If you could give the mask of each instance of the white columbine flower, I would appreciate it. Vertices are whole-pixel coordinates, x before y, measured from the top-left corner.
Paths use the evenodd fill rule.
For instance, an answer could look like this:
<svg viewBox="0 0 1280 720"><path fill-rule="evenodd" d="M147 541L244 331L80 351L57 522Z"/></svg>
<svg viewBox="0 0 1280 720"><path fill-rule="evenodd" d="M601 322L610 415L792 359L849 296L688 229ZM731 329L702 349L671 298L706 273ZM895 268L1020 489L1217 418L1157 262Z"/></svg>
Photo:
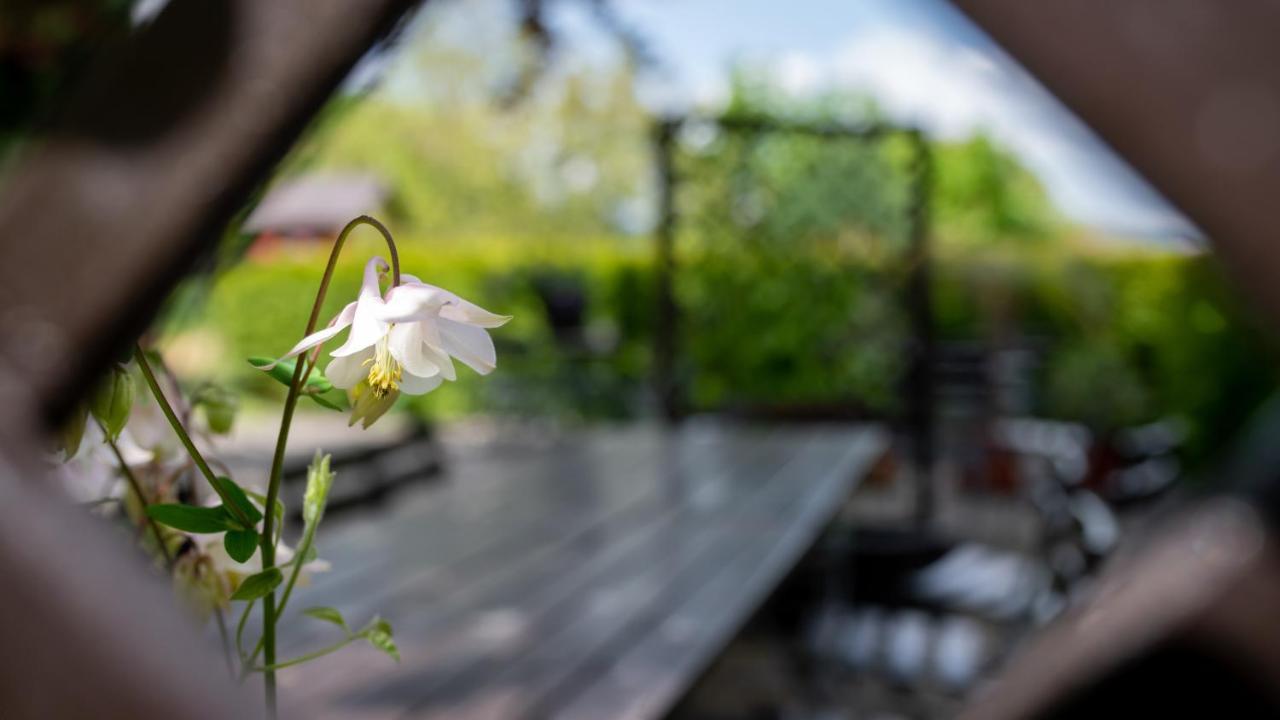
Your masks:
<svg viewBox="0 0 1280 720"><path fill-rule="evenodd" d="M402 275L402 284L389 290L384 297L379 288L379 275L390 268L382 258L374 257L366 265L358 300L347 305L325 328L304 338L281 359L292 357L328 341L350 326L347 342L330 353L333 358L323 370L334 386L347 391L353 405L351 424L361 420L366 428L391 407L400 392L418 396L436 388L445 380L457 380L452 358L456 358L482 375L496 368L495 347L486 329L498 327L510 320L510 316L496 315L445 290L422 282L412 275Z"/></svg>

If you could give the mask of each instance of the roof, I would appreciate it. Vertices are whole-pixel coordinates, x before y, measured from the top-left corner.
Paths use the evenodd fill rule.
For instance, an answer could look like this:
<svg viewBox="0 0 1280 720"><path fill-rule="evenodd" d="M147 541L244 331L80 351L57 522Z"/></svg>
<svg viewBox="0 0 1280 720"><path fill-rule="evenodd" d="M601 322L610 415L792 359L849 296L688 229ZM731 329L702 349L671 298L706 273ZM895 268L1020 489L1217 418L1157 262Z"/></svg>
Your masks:
<svg viewBox="0 0 1280 720"><path fill-rule="evenodd" d="M380 210L390 192L385 184L374 175L357 173L311 174L284 180L273 186L244 223L244 231L252 233L270 232L284 234L319 234L336 232L353 218L363 214L373 214Z"/></svg>

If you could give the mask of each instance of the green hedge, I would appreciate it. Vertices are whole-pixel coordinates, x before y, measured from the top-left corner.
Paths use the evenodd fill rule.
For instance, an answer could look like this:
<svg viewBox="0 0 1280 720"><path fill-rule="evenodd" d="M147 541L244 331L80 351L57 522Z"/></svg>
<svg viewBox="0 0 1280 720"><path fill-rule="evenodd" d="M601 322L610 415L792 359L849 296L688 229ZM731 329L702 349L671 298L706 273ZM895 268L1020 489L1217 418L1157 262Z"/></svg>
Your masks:
<svg viewBox="0 0 1280 720"><path fill-rule="evenodd" d="M1101 430L1173 415L1191 423L1194 455L1209 453L1276 383L1270 349L1210 258L1170 254L1085 252L1048 244L1014 250L989 248L945 251L935 260L936 323L942 340L1030 339L1044 349L1045 364L1036 380L1040 414L1084 421ZM499 372L482 382L464 368L459 382L409 404L437 418L477 412L625 418L648 412L654 313L652 258L647 242L605 238L571 251L541 252L536 245L490 240L439 244L404 241L402 267L516 320L493 334L499 346ZM828 253L794 254L782 265L748 254L703 252L684 254L675 287L683 309L680 374L695 407L724 407L741 403L790 404L849 399L892 414L906 329L893 282ZM246 356L283 353L301 334L325 257L319 250L264 262L249 259L221 275L211 291L202 325L219 335L226 349L223 376L255 394L276 390L240 363ZM588 329L585 343L557 345L534 287L539 281L578 284L588 297ZM362 259L379 248L367 240L353 247L336 274L325 317L357 292Z"/></svg>

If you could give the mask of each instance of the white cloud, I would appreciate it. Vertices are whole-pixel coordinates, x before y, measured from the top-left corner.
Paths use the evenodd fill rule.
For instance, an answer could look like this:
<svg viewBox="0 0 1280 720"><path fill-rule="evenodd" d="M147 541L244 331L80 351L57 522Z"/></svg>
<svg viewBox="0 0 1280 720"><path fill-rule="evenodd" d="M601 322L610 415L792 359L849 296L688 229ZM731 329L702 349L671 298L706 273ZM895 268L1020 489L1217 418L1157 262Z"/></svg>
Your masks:
<svg viewBox="0 0 1280 720"><path fill-rule="evenodd" d="M1194 233L1185 220L1110 152L1091 132L1011 59L995 51L988 53L945 37L893 27L878 27L867 30L848 41L830 60L830 81L838 87L861 90L873 95L890 116L922 127L940 138L959 139L982 130L1016 153L1040 177L1054 201L1064 213L1082 221L1117 230L1145 234Z"/></svg>
<svg viewBox="0 0 1280 720"><path fill-rule="evenodd" d="M784 54L777 66L776 73L779 83L783 90L794 95L802 95L811 93L817 89L824 79L825 72L819 61L808 54L801 52L791 52Z"/></svg>

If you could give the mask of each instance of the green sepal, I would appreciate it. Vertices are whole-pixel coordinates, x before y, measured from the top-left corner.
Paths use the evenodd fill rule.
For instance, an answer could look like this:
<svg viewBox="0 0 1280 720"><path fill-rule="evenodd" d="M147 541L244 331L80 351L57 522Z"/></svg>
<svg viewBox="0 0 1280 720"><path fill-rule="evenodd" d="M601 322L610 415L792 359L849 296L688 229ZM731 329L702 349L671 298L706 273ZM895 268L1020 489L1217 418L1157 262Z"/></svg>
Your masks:
<svg viewBox="0 0 1280 720"><path fill-rule="evenodd" d="M297 358L291 358L277 361L271 358L256 356L248 358L249 363L286 387L291 385L297 365ZM303 393L324 393L333 389L332 383L317 369L312 369L303 389Z"/></svg>

